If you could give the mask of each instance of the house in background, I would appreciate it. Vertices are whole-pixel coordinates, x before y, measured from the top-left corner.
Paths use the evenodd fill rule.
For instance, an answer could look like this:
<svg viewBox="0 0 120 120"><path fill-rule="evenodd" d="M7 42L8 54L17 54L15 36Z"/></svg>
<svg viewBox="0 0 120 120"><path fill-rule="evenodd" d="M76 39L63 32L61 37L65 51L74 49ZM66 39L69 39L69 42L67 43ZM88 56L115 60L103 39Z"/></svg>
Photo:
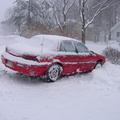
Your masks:
<svg viewBox="0 0 120 120"><path fill-rule="evenodd" d="M111 40L115 40L119 42L120 42L120 22L118 22L111 30Z"/></svg>

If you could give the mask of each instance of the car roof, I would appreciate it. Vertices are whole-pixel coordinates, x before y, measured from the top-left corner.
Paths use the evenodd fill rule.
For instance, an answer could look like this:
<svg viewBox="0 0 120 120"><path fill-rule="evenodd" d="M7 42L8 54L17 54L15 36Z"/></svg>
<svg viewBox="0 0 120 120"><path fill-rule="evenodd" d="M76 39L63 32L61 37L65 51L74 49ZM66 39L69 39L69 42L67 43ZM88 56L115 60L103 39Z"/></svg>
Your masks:
<svg viewBox="0 0 120 120"><path fill-rule="evenodd" d="M67 40L71 40L78 41L78 40L68 37L55 35L47 35L41 34L43 35L37 35L31 38L35 38L43 40L43 39L48 40L50 40L55 41L53 40L57 41L56 40L60 41Z"/></svg>
<svg viewBox="0 0 120 120"><path fill-rule="evenodd" d="M66 40L70 40L79 42L81 42L77 40L69 37L60 36L56 35L47 35L41 34L43 35L37 35L31 38L32 39L33 39L35 43L36 40L38 44L39 42L42 46L43 44L43 47L48 49L52 51L57 51L59 46L60 42Z"/></svg>

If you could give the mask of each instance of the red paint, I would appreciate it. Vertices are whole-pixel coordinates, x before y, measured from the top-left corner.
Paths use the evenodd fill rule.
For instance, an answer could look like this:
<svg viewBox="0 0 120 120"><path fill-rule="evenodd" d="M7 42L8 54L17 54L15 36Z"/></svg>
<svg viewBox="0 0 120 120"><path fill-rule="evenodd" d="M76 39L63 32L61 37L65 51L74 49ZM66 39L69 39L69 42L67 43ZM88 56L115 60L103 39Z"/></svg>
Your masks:
<svg viewBox="0 0 120 120"><path fill-rule="evenodd" d="M55 52L51 53L47 56L46 54L41 56L42 55L35 56L24 54L26 55L17 54L19 55L14 55L14 53L11 53L6 47L6 53L13 58L17 58L17 60L12 59L12 61L10 57L7 57L3 54L1 58L2 58L2 63L7 67L15 71L17 71L24 74L31 75L39 75L41 76L45 74L47 70L52 64L56 63L62 66L63 72L62 70L61 75L70 74L72 74L78 72L82 72L89 71L93 70L97 62L100 61L101 61L103 65L105 62L105 57L101 55L94 53L89 52L89 51L85 53L79 54L77 51L77 47L76 49L74 42L79 43L79 41L73 40L71 40L73 43L76 50L76 51L72 52L60 51L59 53L59 50ZM31 61L34 61L35 64L29 64L27 63ZM26 60L25 61L27 62L23 62L18 59ZM61 46L59 45L56 47L58 48ZM57 43L62 43L61 41ZM80 44L82 44L81 42ZM84 48L84 45L83 46Z"/></svg>
<svg viewBox="0 0 120 120"><path fill-rule="evenodd" d="M76 53L76 55L58 55L50 59L45 57L46 58L42 57L44 58L39 61L37 61L35 62L42 63L46 63L45 65L32 65L22 64L22 65L17 62L11 61L12 63L12 67L8 66L7 63L8 59L4 58L4 56L2 56L2 63L7 67L15 71L17 71L24 74L31 75L44 75L46 71L51 64L56 63L61 64L61 65L63 69L62 73L61 73L62 75L76 73L77 69L78 70L81 72L88 71L93 69L97 62L97 61L102 60L102 64L103 63L105 62L105 58L102 56L97 54L91 55L92 54L88 55L80 55ZM48 63L49 61L49 64L46 64Z"/></svg>

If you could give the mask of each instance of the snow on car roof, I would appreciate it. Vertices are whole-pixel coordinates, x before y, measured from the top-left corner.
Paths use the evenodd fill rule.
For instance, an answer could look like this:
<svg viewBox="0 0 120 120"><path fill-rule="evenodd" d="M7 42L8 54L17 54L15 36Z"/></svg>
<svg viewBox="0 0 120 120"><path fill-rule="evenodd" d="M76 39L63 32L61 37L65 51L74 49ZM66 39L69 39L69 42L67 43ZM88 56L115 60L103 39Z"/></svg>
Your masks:
<svg viewBox="0 0 120 120"><path fill-rule="evenodd" d="M71 40L78 41L78 40L71 38L62 36L52 35L46 35L42 34L44 35L37 35L33 37L32 37L30 41L33 41L34 39L34 43L31 44L36 44L36 41L39 45L43 45L43 48L46 48L52 51L56 51L58 48L59 42L65 40Z"/></svg>
<svg viewBox="0 0 120 120"><path fill-rule="evenodd" d="M61 40L72 40L79 41L68 37L59 36L55 35L38 35L36 36L35 36L29 39L25 39L21 41L20 41L17 43L12 44L8 46L7 45L7 49L10 53L14 53L16 55L28 54L31 55L37 55L43 53L49 54L49 53L54 51L55 53L58 49L59 43Z"/></svg>
<svg viewBox="0 0 120 120"><path fill-rule="evenodd" d="M41 38L41 40L45 39L46 40L50 40L54 41L55 40L60 40L58 41L63 40L77 40L75 39L63 36L53 35L46 35L42 34L44 35L37 35L31 38L32 40L32 38L36 38L40 40Z"/></svg>

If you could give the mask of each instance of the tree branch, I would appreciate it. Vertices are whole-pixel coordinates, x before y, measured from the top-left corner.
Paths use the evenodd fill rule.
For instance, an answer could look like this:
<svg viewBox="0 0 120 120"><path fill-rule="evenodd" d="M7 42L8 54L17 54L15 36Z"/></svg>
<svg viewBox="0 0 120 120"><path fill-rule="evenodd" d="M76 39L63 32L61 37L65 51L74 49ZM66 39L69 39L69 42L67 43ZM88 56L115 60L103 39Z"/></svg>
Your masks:
<svg viewBox="0 0 120 120"><path fill-rule="evenodd" d="M75 4L76 0L73 1L73 2L69 7L66 13L67 15L68 13L74 4Z"/></svg>
<svg viewBox="0 0 120 120"><path fill-rule="evenodd" d="M87 23L86 22L85 28L87 28L93 21L98 14L102 11L102 8L108 0L104 0L106 1L102 2L100 6L95 13L91 20ZM103 9L106 9L106 5L105 7Z"/></svg>

